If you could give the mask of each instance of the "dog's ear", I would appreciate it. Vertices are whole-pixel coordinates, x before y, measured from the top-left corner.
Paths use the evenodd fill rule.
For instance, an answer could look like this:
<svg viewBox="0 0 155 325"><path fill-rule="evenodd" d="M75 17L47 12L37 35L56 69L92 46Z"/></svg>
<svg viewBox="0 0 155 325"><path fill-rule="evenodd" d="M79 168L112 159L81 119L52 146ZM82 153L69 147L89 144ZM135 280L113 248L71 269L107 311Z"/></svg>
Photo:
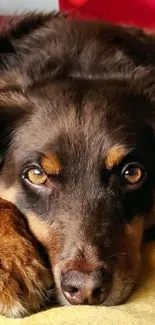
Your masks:
<svg viewBox="0 0 155 325"><path fill-rule="evenodd" d="M37 30L38 32L41 28L45 28L46 24L50 21L57 15L54 11L50 13L29 13L20 17L14 17L7 20L0 32L0 70L4 70L9 68L15 65L19 58L18 56L22 54L26 49L26 43L31 35Z"/></svg>
<svg viewBox="0 0 155 325"><path fill-rule="evenodd" d="M67 45L68 32L69 26L65 23L66 17L60 13L53 12L48 14L38 13L31 13L23 16L16 22L10 23L10 27L0 33L0 91L17 89L20 90L24 90L35 82L41 81L45 79L52 78L59 75L62 71L66 62L66 58L70 57L69 43ZM65 27L66 33L66 40L62 39L62 32ZM52 51L53 47L55 51ZM46 37L46 42L44 43Z"/></svg>
<svg viewBox="0 0 155 325"><path fill-rule="evenodd" d="M16 128L17 124L22 123L23 118L26 116L32 107L27 99L21 94L13 92L9 91L11 92L1 93L0 96L0 161L1 161L10 143L12 134Z"/></svg>

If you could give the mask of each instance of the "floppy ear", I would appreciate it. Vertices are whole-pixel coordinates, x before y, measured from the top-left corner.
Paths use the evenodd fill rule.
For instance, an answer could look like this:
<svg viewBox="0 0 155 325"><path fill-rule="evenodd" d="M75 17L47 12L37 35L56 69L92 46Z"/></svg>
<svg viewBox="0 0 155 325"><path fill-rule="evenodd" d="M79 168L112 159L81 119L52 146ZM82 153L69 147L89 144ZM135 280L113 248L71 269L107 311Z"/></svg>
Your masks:
<svg viewBox="0 0 155 325"><path fill-rule="evenodd" d="M64 63L66 62L66 57L70 57L70 51L67 42L67 36L68 24L65 24L66 16L60 13L52 12L48 14L38 13L32 13L22 16L15 24L15 22L6 30L0 33L0 90L9 90L13 89L24 90L35 82L41 81L45 79L52 78L59 75L60 70L62 71L64 67ZM66 33L66 40L62 39L61 34L65 27ZM45 37L47 42L44 44ZM65 43L65 49L63 48ZM54 47L54 53L52 50Z"/></svg>
<svg viewBox="0 0 155 325"><path fill-rule="evenodd" d="M42 28L44 29L48 22L54 19L59 15L54 12L46 14L40 13L31 13L24 15L20 18L15 17L9 20L6 27L4 26L0 33L0 90L20 89L24 88L23 84L26 85L28 78L24 78L24 74L22 70L22 73L18 72L18 68L20 67L20 63L24 60L24 56L28 54L31 50L33 46L32 41L35 36L35 32L39 32ZM11 69L12 74L8 73Z"/></svg>
<svg viewBox="0 0 155 325"><path fill-rule="evenodd" d="M16 125L23 122L22 121L23 117L30 111L30 102L21 94L11 92L7 92L5 93L1 93L0 96L0 161L1 161L5 154L10 143L11 139L12 132L14 132Z"/></svg>
<svg viewBox="0 0 155 325"><path fill-rule="evenodd" d="M52 12L52 13L45 14L41 13L31 13L24 15L20 17L14 17L10 19L9 18L7 23L6 21L6 26L4 26L0 33L0 70L4 70L14 66L17 59L19 59L18 55L22 53L25 48L26 43L29 36L35 32L35 31L45 27L48 21L49 21L54 17L56 16L56 13Z"/></svg>

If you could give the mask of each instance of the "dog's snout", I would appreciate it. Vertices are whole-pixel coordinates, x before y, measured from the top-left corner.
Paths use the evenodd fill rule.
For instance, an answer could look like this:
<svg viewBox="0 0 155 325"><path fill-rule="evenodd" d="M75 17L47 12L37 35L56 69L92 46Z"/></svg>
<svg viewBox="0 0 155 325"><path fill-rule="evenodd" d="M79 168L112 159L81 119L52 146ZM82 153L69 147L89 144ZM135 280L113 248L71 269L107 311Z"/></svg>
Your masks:
<svg viewBox="0 0 155 325"><path fill-rule="evenodd" d="M62 292L64 296L68 301L70 304L75 305L79 304L98 305L102 304L106 298L107 297L110 286L110 275L104 270L105 271L100 271L100 270L88 273L84 273L76 270L70 270L62 276L61 286Z"/></svg>

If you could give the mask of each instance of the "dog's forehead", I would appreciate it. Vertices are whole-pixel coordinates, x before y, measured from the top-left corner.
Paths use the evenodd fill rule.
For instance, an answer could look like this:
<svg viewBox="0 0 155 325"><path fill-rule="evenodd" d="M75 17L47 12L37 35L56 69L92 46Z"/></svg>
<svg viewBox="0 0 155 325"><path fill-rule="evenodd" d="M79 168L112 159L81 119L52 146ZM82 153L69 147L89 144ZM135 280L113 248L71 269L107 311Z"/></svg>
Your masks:
<svg viewBox="0 0 155 325"><path fill-rule="evenodd" d="M84 129L91 128L91 132L87 130L90 134L94 130L103 131L106 126L113 131L118 127L123 124L129 125L129 119L136 120L137 115L142 117L142 103L143 99L133 89L131 90L130 83L128 84L113 80L62 80L60 81L56 81L34 90L33 94L38 98L38 107L35 111L38 121L41 118L42 123L46 124L56 122L62 126L63 124L68 131L68 128L77 128Z"/></svg>
<svg viewBox="0 0 155 325"><path fill-rule="evenodd" d="M130 136L129 128L133 129L133 123L130 123L130 117L134 118L131 113L133 104L135 116L136 114L136 105L138 105L140 100L139 97L129 93L128 87L123 87L122 84L101 82L73 81L61 81L38 88L30 92L30 97L35 95L33 101L36 105L36 109L32 111L30 118L22 124L16 135L16 142L18 145L18 150L22 151L26 155L31 151L45 152L53 147L61 147L62 151L84 151L87 146L87 151L91 154L101 152L107 157L107 153L111 151L111 158L109 158L108 164L114 163L111 161L121 159L128 151L127 143Z"/></svg>

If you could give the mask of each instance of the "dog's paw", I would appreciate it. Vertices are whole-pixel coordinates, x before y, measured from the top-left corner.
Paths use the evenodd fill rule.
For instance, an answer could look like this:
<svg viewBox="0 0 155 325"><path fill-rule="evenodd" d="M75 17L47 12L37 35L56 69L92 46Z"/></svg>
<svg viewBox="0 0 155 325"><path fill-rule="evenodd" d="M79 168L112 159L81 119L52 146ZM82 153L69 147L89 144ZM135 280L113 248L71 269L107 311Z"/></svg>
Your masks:
<svg viewBox="0 0 155 325"><path fill-rule="evenodd" d="M29 232L27 224L23 217L13 205L5 201L0 199L0 236L1 240L0 247L0 314L5 315L8 317L22 317L41 310L45 305L48 295L48 290L51 289L53 281L51 276L47 268L44 264L39 255L38 244Z"/></svg>

